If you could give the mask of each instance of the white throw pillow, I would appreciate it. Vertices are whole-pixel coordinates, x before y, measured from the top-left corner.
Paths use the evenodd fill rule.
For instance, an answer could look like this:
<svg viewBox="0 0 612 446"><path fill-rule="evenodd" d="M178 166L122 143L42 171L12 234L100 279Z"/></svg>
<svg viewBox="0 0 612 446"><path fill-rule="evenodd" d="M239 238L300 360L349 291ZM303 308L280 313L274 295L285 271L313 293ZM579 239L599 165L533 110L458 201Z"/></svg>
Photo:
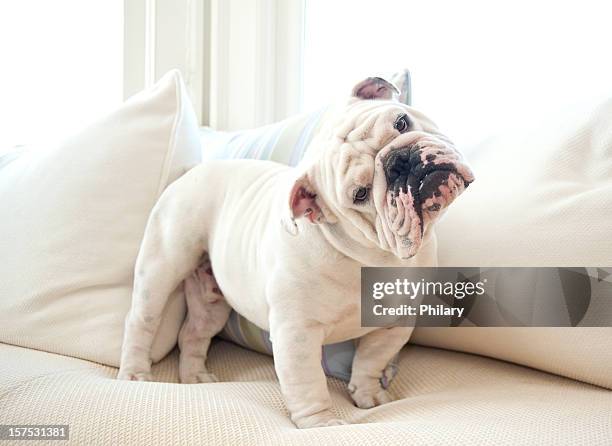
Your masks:
<svg viewBox="0 0 612 446"><path fill-rule="evenodd" d="M10 154L0 160L0 342L82 358L114 366L119 365L124 319L130 307L134 264L150 210L166 186L200 161L201 154L197 121L178 70L164 76L154 87L131 98L118 110L56 146L24 151L15 157ZM185 312L183 300L177 291L169 301L152 353L153 360L160 360L174 345Z"/></svg>
<svg viewBox="0 0 612 446"><path fill-rule="evenodd" d="M476 173L476 180L448 211L437 227L440 266L491 266L612 267L612 100L595 107L574 109L561 118L555 115L536 128L528 128L517 119L512 134L490 140L467 152ZM416 330L413 342L425 345L476 353L510 361L606 387L612 388L612 328L569 328L421 328ZM612 275L602 280L612 281Z"/></svg>

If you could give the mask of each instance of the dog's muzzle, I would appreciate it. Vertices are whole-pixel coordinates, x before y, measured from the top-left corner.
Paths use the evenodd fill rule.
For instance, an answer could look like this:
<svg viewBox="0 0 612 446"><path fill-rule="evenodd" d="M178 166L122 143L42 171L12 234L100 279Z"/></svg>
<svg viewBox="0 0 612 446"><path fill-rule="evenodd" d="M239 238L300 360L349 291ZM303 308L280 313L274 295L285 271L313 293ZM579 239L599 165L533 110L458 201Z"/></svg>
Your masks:
<svg viewBox="0 0 612 446"><path fill-rule="evenodd" d="M433 198L441 197L443 193L441 186L448 185L451 174L456 175L463 183L463 189L467 188L471 181L464 178L458 173L458 168L456 164L442 161L436 164L437 154L428 154L424 161L421 155L422 151L420 147L416 145L392 150L383 161L383 166L388 188L394 197L398 196L401 191L411 194L418 214L422 219L423 204ZM443 206L439 203L434 203L424 210L437 211Z"/></svg>
<svg viewBox="0 0 612 446"><path fill-rule="evenodd" d="M392 148L386 152L379 162L385 177L387 189L383 212L388 226L385 231L387 240L401 258L409 258L415 255L421 243L426 225L437 217L473 180L471 170L462 162L460 154L451 146L439 141L435 145L424 147L417 142L404 147Z"/></svg>

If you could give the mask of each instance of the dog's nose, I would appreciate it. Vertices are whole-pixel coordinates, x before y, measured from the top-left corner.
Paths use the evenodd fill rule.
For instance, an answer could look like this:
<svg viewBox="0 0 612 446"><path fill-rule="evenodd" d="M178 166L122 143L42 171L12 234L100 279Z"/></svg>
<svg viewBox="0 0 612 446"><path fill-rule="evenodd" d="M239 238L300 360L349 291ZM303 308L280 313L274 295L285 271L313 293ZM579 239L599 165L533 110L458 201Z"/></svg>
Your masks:
<svg viewBox="0 0 612 446"><path fill-rule="evenodd" d="M405 193L409 185L413 191L418 190L420 183L425 175L419 152L415 146L400 148L394 150L389 153L383 162L384 170L386 177L388 187L397 193L401 188Z"/></svg>
<svg viewBox="0 0 612 446"><path fill-rule="evenodd" d="M401 176L405 174L410 171L410 164L409 153L406 152L402 153L396 152L390 155L387 162L386 171L389 181L393 183Z"/></svg>

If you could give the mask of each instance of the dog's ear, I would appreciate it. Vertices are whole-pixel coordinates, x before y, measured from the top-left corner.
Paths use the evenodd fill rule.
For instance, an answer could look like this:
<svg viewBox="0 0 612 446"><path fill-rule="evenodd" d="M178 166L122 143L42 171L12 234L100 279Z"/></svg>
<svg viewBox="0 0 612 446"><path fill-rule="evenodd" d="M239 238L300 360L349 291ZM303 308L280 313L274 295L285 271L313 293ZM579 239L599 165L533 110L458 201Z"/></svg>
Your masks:
<svg viewBox="0 0 612 446"><path fill-rule="evenodd" d="M355 85L352 91L352 96L357 98L366 100L375 99L383 99L388 100L393 99L398 100L401 91L392 83L380 77L369 77Z"/></svg>
<svg viewBox="0 0 612 446"><path fill-rule="evenodd" d="M296 221L301 218L306 218L311 224L334 223L338 221L331 211L325 204L321 197L318 196L317 192L309 178L308 173L303 173L292 185L289 195L286 210L281 219L281 223L287 232L293 235L297 235L299 231Z"/></svg>
<svg viewBox="0 0 612 446"><path fill-rule="evenodd" d="M391 83L397 87L400 92L398 100L403 103L409 106L412 105L411 82L411 77L409 69L403 69L390 77Z"/></svg>
<svg viewBox="0 0 612 446"><path fill-rule="evenodd" d="M294 220L304 217L308 219L312 223L320 223L323 217L322 214L321 209L317 202L317 195L311 184L307 174L305 174L296 180L291 190L289 200L289 211L291 219Z"/></svg>

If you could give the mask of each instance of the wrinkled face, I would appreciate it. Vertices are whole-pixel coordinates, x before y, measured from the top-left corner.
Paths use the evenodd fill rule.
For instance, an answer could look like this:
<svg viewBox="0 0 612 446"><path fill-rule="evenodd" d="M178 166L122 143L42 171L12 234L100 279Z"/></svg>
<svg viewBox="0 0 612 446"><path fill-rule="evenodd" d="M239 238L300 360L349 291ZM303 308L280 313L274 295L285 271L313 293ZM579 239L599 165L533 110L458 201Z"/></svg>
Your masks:
<svg viewBox="0 0 612 446"><path fill-rule="evenodd" d="M322 220L341 226L342 231L365 248L381 249L403 259L408 259L416 255L431 225L466 187L474 180L473 174L451 142L439 132L433 123L421 113L393 99L389 92L381 91L389 97L371 98L371 94L382 93L379 89L381 80L374 78L375 84L365 97L356 97L337 115L337 119L317 143L319 149L313 156L308 172L310 187L305 189L306 197L315 201L304 211Z"/></svg>

